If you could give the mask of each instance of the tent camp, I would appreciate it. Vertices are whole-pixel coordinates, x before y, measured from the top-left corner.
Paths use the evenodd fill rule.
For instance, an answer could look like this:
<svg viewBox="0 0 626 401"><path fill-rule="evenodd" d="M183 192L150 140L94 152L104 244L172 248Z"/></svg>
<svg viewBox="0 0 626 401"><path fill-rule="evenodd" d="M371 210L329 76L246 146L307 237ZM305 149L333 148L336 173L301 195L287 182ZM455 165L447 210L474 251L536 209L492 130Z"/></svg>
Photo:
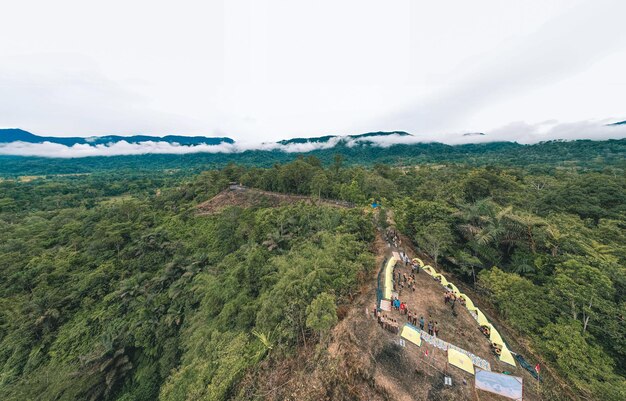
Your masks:
<svg viewBox="0 0 626 401"><path fill-rule="evenodd" d="M447 287L452 290L453 293L458 296L460 293L460 292L456 286L453 283L449 282L448 281Z"/></svg>
<svg viewBox="0 0 626 401"><path fill-rule="evenodd" d="M421 346L421 335L419 329L407 323L402 327L401 336L401 337L409 341L418 346Z"/></svg>
<svg viewBox="0 0 626 401"><path fill-rule="evenodd" d="M471 358L465 354L458 351L454 349L449 348L447 352L448 352L448 362L453 365L469 373L474 374L474 367Z"/></svg>
<svg viewBox="0 0 626 401"><path fill-rule="evenodd" d="M485 316L480 310L481 309L476 308L477 320L480 326L485 326L489 327L491 326L489 322Z"/></svg>
<svg viewBox="0 0 626 401"><path fill-rule="evenodd" d="M449 284L445 277L441 274L440 273L436 273L432 275L434 278L439 280L442 285L446 286Z"/></svg>
<svg viewBox="0 0 626 401"><path fill-rule="evenodd" d="M413 264L414 263L417 263L419 266L423 268L424 267L424 263L421 259L417 258L416 258L412 259Z"/></svg>
<svg viewBox="0 0 626 401"><path fill-rule="evenodd" d="M429 265L427 265L423 267L423 270L432 276L435 276L433 275L437 274L435 270Z"/></svg>
<svg viewBox="0 0 626 401"><path fill-rule="evenodd" d="M515 360L507 346L503 343L501 353L499 359L503 362L516 367Z"/></svg>
<svg viewBox="0 0 626 401"><path fill-rule="evenodd" d="M493 343L500 345L504 345L504 342L500 335L496 329L493 325L489 324L490 332L490 341Z"/></svg>
<svg viewBox="0 0 626 401"><path fill-rule="evenodd" d="M466 295L461 293L457 286L447 280L442 274L437 272L432 266L428 265L424 266L424 263L418 258L414 258L413 261L419 264L426 273L430 274L434 278L440 281L442 285L449 289L456 295L465 299L465 306L468 310L476 313L476 319L480 327L485 326L489 328L489 339L492 344L502 345L502 350L500 354L500 360L505 363L515 366L515 360L497 330L489 321L483 312L475 306L471 299ZM405 336L405 328L403 328L401 336L412 342L414 341ZM406 329L406 336L412 336L410 329ZM421 344L421 338L419 332L417 332L417 338ZM473 366L471 370L466 370L471 373L474 373ZM448 350L448 352L452 351L453 356L456 351L452 350ZM471 359L466 356L470 362L470 366L472 366ZM387 294L387 287L385 287L385 294ZM391 299L391 292L387 299ZM455 365L465 370L462 366ZM393 272L393 264L390 269ZM450 359L450 353L448 353L448 359ZM393 274L391 272L390 281ZM458 358L454 360L459 361ZM455 364L450 361L451 364Z"/></svg>
<svg viewBox="0 0 626 401"><path fill-rule="evenodd" d="M463 298L465 301L465 306L468 310L473 311L474 311L477 309L474 305L470 298L466 295L461 293L459 296Z"/></svg>

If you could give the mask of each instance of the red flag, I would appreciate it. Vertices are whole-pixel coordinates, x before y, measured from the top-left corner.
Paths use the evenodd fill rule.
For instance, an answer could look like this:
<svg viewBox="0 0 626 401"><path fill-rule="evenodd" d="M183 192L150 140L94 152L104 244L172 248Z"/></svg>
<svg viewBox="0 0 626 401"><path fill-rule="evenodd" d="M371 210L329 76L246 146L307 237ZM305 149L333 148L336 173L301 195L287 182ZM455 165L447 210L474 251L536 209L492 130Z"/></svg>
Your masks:
<svg viewBox="0 0 626 401"><path fill-rule="evenodd" d="M538 374L540 371L540 365L538 364L536 364L535 369L535 370Z"/></svg>
<svg viewBox="0 0 626 401"><path fill-rule="evenodd" d="M428 351L426 348L425 352L425 356L428 357Z"/></svg>

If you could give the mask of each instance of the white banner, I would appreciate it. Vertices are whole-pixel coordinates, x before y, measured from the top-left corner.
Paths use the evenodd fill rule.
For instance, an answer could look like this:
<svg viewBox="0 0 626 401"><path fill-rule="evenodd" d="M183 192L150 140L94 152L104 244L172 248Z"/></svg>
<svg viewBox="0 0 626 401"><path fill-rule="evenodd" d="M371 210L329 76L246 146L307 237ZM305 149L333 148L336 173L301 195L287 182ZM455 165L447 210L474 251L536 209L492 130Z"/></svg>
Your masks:
<svg viewBox="0 0 626 401"><path fill-rule="evenodd" d="M497 394L516 400L522 401L523 393L523 379L519 377L495 373L483 370L477 368L475 372L475 385L476 389L479 389Z"/></svg>

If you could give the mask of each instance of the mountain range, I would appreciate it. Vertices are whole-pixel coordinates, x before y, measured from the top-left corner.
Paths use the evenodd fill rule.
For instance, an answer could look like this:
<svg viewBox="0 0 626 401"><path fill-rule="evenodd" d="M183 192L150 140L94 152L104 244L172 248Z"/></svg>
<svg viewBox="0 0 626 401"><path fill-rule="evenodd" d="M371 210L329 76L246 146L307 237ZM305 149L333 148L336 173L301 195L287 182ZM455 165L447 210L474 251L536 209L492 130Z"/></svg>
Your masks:
<svg viewBox="0 0 626 401"><path fill-rule="evenodd" d="M192 146L197 145L207 145L236 144L234 139L227 137L185 136L178 135L156 136L142 135L122 136L116 135L81 137L65 137L39 136L18 128L0 129L0 144L4 143L21 142L35 144L47 142L66 146L83 145L88 145L92 146L101 145L109 146L122 141L132 144L136 144L148 142L163 142L174 145ZM354 135L331 135L309 138L295 138L278 141L274 144L283 145L323 144L335 139L339 141L349 141L370 142L367 138L390 136L412 136L408 133L403 131L384 132L380 131Z"/></svg>
<svg viewBox="0 0 626 401"><path fill-rule="evenodd" d="M0 129L0 143L20 142L33 143L40 143L47 142L71 146L78 144L95 145L106 145L122 141L130 143L138 143L150 141L159 142L176 143L182 145L197 145L201 144L214 145L225 143L234 143L233 139L225 137L187 136L173 135L168 135L163 137L143 135L123 136L115 135L84 137L62 137L40 136L31 133L21 129Z"/></svg>
<svg viewBox="0 0 626 401"><path fill-rule="evenodd" d="M377 132L373 132L356 135L349 135L345 136L331 135L309 138L294 138L286 140L283 140L276 142L282 145L296 144L313 143L324 143L329 141L334 138L340 138L348 140L351 139L355 139L362 140L366 138L381 136L388 136L392 135L403 136L411 136L411 134L403 131L396 131L386 132L381 131Z"/></svg>

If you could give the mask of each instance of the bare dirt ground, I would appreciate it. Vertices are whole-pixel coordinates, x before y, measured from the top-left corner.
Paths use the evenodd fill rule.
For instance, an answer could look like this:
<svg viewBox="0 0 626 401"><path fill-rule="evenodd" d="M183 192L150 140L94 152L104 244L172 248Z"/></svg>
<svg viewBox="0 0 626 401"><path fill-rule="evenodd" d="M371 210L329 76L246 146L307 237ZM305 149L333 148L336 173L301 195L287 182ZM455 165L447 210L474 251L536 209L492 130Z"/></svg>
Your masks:
<svg viewBox="0 0 626 401"><path fill-rule="evenodd" d="M198 214L202 215L218 213L226 207L235 206L244 208L257 206L266 207L276 207L301 202L305 203L338 207L352 207L351 203L325 199L318 199L308 196L286 194L266 191L240 186L235 187L226 189L207 201L197 206Z"/></svg>

